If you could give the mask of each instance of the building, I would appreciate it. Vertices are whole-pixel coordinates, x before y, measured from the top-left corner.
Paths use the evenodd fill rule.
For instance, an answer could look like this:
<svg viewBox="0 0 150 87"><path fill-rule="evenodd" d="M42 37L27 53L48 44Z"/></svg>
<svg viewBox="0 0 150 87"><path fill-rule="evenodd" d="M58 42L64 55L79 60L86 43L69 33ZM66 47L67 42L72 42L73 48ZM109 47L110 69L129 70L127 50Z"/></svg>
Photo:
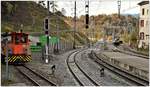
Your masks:
<svg viewBox="0 0 150 87"><path fill-rule="evenodd" d="M150 17L149 10L150 6L149 1L142 1L139 3L138 4L140 7L140 11L139 26L139 43L138 47L141 48L147 48L149 45L149 21L150 23L149 18L150 18L149 15Z"/></svg>

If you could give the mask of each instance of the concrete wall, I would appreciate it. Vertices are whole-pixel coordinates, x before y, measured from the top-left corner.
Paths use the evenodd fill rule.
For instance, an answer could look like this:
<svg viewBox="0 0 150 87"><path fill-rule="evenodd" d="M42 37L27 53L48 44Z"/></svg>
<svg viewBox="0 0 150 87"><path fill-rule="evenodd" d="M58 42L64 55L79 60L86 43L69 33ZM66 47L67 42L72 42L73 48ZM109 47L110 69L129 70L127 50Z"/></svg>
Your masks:
<svg viewBox="0 0 150 87"><path fill-rule="evenodd" d="M142 70L128 64L126 64L115 59L113 59L103 54L102 54L97 55L102 57L99 57L103 59L102 60L106 61L114 65L115 66L127 71L127 72L132 73L132 74L145 79L149 79L149 71Z"/></svg>

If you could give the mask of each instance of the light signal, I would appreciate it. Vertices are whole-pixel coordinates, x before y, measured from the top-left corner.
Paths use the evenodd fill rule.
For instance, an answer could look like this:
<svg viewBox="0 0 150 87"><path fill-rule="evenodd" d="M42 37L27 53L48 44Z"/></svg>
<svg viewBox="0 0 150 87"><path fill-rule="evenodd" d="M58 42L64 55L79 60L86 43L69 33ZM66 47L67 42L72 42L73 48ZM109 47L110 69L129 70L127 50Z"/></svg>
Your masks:
<svg viewBox="0 0 150 87"><path fill-rule="evenodd" d="M48 18L46 18L44 22L44 29L47 30L48 30L49 26L48 24L49 24Z"/></svg>

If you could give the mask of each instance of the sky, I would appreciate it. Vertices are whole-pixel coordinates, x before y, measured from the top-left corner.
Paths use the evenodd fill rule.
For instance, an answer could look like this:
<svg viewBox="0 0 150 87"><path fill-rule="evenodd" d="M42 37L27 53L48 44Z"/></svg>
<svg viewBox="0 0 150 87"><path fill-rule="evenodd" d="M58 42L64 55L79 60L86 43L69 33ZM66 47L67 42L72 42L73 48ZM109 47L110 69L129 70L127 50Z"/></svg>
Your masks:
<svg viewBox="0 0 150 87"><path fill-rule="evenodd" d="M117 1L119 0L89 0L90 4L89 2L89 15L107 14L119 13L118 12L118 5ZM136 5L140 2L144 0L121 0L121 11L120 9L121 14L138 14L140 10L140 6ZM75 0L56 0L56 4L58 5L58 10L61 10L63 7L66 11L66 14L64 15L69 16L74 16L74 2ZM77 7L77 16L85 15L85 0L76 0Z"/></svg>

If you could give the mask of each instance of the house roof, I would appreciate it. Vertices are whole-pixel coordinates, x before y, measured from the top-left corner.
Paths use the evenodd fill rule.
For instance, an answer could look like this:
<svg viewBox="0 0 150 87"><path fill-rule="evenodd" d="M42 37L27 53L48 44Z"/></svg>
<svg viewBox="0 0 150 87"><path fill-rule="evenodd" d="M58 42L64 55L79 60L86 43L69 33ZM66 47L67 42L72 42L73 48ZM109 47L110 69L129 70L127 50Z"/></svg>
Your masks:
<svg viewBox="0 0 150 87"><path fill-rule="evenodd" d="M142 1L137 4L141 6L143 5L148 4L149 4L149 1Z"/></svg>

